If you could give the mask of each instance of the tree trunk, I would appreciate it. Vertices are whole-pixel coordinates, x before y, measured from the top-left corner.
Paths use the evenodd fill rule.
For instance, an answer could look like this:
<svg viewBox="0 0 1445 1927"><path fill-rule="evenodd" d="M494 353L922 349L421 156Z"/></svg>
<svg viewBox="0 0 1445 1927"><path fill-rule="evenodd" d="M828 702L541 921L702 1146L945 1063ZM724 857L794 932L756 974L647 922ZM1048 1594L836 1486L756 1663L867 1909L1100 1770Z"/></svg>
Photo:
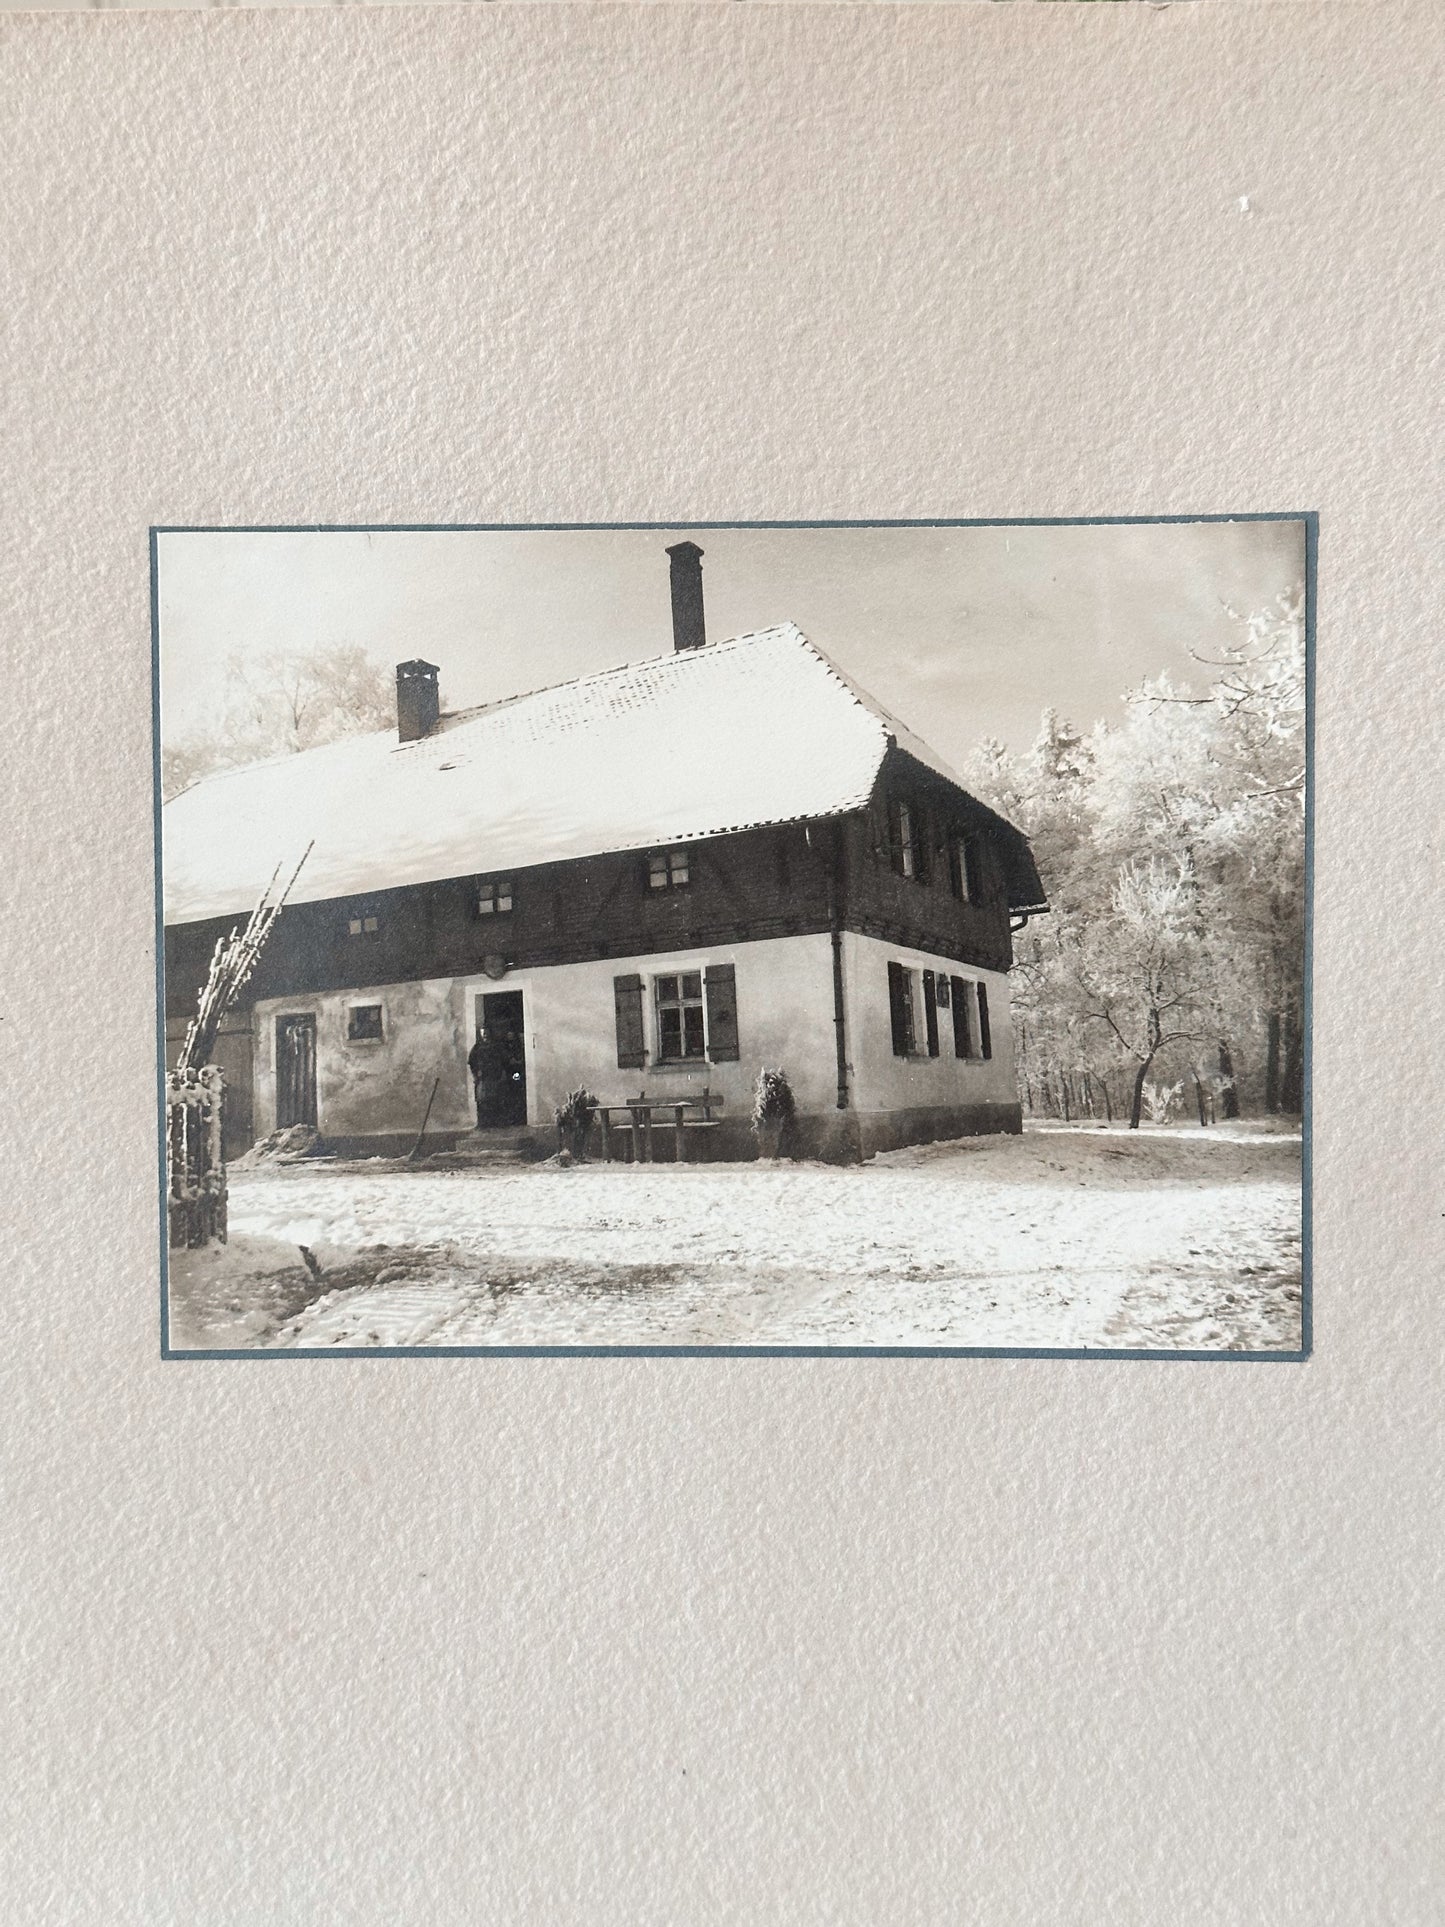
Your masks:
<svg viewBox="0 0 1445 1927"><path fill-rule="evenodd" d="M1100 1083L1104 1100L1106 1123L1112 1123L1112 1108L1109 1084L1107 1078L1101 1078Z"/></svg>
<svg viewBox="0 0 1445 1927"><path fill-rule="evenodd" d="M1279 1011L1270 1011L1268 1018L1267 1047L1265 1083L1265 1109L1270 1114L1277 1114L1280 1109L1280 1061L1281 1027Z"/></svg>
<svg viewBox="0 0 1445 1927"><path fill-rule="evenodd" d="M1236 1119L1240 1116L1239 1102L1231 1051L1226 1040L1220 1038L1218 1046L1218 1067L1223 1082L1220 1101L1222 1116L1227 1121Z"/></svg>
<svg viewBox="0 0 1445 1927"><path fill-rule="evenodd" d="M1134 1081L1130 1116L1128 1128L1136 1131L1140 1125L1143 1099L1142 1095L1149 1068L1153 1057L1144 1060L1139 1066Z"/></svg>
<svg viewBox="0 0 1445 1927"><path fill-rule="evenodd" d="M1060 1073L1060 1084L1063 1122L1067 1123L1071 1121L1069 1097L1069 1082L1066 1074Z"/></svg>
<svg viewBox="0 0 1445 1927"><path fill-rule="evenodd" d="M1193 1082L1195 1088L1199 1123L1202 1128L1207 1127L1209 1121L1206 1114L1205 1093L1203 1084L1196 1071Z"/></svg>

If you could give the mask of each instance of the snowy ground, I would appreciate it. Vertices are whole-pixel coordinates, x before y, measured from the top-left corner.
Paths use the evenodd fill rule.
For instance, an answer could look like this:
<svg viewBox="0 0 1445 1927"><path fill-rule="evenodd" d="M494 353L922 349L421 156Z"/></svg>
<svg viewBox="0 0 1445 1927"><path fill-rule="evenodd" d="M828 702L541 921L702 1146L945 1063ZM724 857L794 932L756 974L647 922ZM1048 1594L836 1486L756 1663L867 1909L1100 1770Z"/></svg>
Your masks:
<svg viewBox="0 0 1445 1927"><path fill-rule="evenodd" d="M209 1252L171 1254L171 1339L176 1348L571 1345L1011 1346L1235 1350L1296 1349L1300 1342L1300 1138L1241 1124L1207 1130L1038 1127L1018 1136L960 1140L881 1156L860 1168L798 1165L528 1167L458 1171L309 1163L233 1175L230 1245Z"/></svg>

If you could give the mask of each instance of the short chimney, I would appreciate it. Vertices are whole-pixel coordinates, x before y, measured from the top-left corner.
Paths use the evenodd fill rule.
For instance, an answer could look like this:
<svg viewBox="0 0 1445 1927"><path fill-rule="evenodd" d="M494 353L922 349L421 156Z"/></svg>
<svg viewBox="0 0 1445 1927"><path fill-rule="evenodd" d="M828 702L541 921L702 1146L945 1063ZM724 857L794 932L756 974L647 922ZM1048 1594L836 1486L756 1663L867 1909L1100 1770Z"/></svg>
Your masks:
<svg viewBox="0 0 1445 1927"><path fill-rule="evenodd" d="M705 644L703 594L701 565L703 550L692 541L684 541L665 550L670 559L670 581L675 651L682 651L701 647Z"/></svg>
<svg viewBox="0 0 1445 1927"><path fill-rule="evenodd" d="M439 667L417 659L398 664L396 668L398 740L402 743L415 741L429 734L439 720Z"/></svg>

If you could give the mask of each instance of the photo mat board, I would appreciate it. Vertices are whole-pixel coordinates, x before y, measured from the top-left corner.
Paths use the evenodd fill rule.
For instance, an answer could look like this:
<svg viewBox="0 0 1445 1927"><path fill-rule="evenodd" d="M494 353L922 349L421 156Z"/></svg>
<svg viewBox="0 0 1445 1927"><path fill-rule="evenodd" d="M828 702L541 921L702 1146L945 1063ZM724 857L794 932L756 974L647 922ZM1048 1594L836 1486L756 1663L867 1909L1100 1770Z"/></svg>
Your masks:
<svg viewBox="0 0 1445 1927"><path fill-rule="evenodd" d="M152 538L162 1036L163 1348L169 1357L672 1351L1300 1359L1308 1354L1309 835L1315 516L1285 514L1112 520L154 530Z"/></svg>

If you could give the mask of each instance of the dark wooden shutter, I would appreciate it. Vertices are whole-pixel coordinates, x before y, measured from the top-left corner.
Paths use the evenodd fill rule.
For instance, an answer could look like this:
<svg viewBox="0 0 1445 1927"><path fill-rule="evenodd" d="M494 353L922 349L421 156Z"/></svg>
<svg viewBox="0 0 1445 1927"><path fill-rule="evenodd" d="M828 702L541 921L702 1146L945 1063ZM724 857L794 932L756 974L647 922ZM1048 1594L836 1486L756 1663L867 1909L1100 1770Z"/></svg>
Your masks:
<svg viewBox="0 0 1445 1927"><path fill-rule="evenodd" d="M969 985L957 976L950 978L952 1015L955 1057L965 1060L970 1054L968 1008Z"/></svg>
<svg viewBox="0 0 1445 1927"><path fill-rule="evenodd" d="M984 902L986 890L986 872L983 848L979 837L975 833L965 840L963 851L964 874L967 898L971 903L980 904Z"/></svg>
<svg viewBox="0 0 1445 1927"><path fill-rule="evenodd" d="M618 975L614 979L618 1066L624 1068L641 1068L645 1061L645 1046L643 1016L643 982L639 974Z"/></svg>
<svg viewBox="0 0 1445 1927"><path fill-rule="evenodd" d="M906 1057L909 1053L910 1043L909 1000L905 969L900 963L890 961L888 965L890 1011L892 1027L892 1046L895 1056Z"/></svg>
<svg viewBox="0 0 1445 1927"><path fill-rule="evenodd" d="M930 1057L939 1056L939 1033L935 979L934 971L924 970L923 975L923 993L927 1048Z"/></svg>
<svg viewBox="0 0 1445 1927"><path fill-rule="evenodd" d="M703 974L706 1006L708 1054L711 1061L736 1061L740 1057L735 978L735 967L731 964L709 965Z"/></svg>
<svg viewBox="0 0 1445 1927"><path fill-rule="evenodd" d="M985 985L981 981L977 986L980 1045L980 1053L983 1059L991 1059L991 1034L987 992Z"/></svg>

